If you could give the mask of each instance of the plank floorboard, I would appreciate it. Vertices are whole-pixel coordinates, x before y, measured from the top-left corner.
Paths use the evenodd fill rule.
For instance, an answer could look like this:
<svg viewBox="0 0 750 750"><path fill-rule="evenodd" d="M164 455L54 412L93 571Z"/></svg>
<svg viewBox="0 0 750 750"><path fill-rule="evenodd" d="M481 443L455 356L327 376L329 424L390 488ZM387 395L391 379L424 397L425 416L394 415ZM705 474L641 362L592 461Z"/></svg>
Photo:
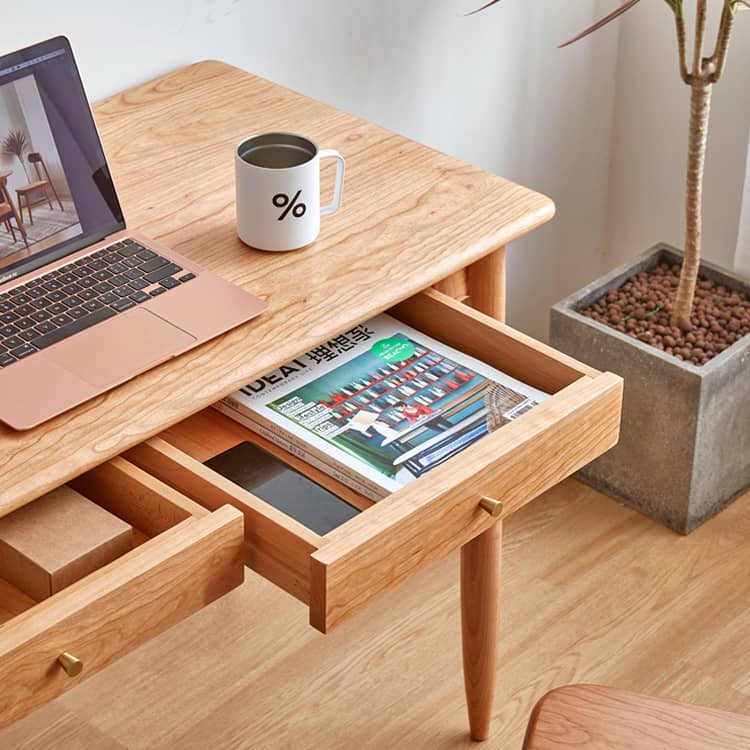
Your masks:
<svg viewBox="0 0 750 750"><path fill-rule="evenodd" d="M456 750L481 747L468 739L461 671L457 553L390 593L325 637L308 627L305 607L249 571L245 585L0 734L0 748L116 750L292 749ZM492 738L483 746L489 750L520 748L524 729L534 703L552 687L573 682L600 683L750 715L750 656L743 645L750 642L747 602L750 598L750 494L688 537L681 537L570 479L511 517L505 524L503 620Z"/></svg>

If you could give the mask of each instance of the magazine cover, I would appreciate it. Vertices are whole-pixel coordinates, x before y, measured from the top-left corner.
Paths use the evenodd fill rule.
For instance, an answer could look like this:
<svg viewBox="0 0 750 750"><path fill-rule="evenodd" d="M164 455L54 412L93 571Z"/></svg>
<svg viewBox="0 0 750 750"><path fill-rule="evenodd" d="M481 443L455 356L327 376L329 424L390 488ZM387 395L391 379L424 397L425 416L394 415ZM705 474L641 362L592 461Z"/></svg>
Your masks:
<svg viewBox="0 0 750 750"><path fill-rule="evenodd" d="M321 470L354 490L361 495L374 501L381 499L387 493L382 485L371 481L345 464L317 451L308 443L287 432L281 432L275 424L262 422L256 414L250 415L247 410L235 403L230 406L231 396L213 405L215 409L290 453L302 459L312 466Z"/></svg>
<svg viewBox="0 0 750 750"><path fill-rule="evenodd" d="M488 432L513 419L543 400L547 395L475 359L434 340L386 315L381 315L316 348L225 399L226 404L262 424L296 437L296 444L309 445L312 453L349 468L391 493L485 436Z"/></svg>

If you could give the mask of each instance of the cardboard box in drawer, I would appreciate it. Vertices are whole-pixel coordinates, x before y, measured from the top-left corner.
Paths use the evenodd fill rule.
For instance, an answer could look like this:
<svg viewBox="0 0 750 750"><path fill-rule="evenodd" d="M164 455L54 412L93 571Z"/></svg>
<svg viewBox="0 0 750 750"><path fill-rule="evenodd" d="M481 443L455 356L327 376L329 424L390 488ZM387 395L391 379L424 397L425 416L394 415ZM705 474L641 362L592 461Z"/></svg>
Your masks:
<svg viewBox="0 0 750 750"><path fill-rule="evenodd" d="M132 527L117 517L68 487L63 486L0 519L0 576L33 599L39 602L129 551L133 545Z"/></svg>

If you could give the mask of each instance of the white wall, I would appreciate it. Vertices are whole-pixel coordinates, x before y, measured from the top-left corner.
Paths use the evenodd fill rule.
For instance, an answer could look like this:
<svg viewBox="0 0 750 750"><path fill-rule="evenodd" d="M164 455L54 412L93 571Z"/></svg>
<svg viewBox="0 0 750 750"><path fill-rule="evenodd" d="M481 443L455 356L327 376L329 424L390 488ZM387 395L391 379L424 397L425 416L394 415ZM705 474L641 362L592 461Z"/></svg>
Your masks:
<svg viewBox="0 0 750 750"><path fill-rule="evenodd" d="M4 85L0 90L0 140L4 139L8 134L10 130L20 130L29 137L28 127L21 108L15 85ZM27 176L23 165L15 155L3 153L0 157L0 169L11 172L7 179L7 187L11 195L15 195L15 189L28 183ZM30 176L33 171L27 163L25 167Z"/></svg>
<svg viewBox="0 0 750 750"><path fill-rule="evenodd" d="M24 117L31 142L31 151L40 153L56 191L62 199L70 198L70 192L54 139L53 135L45 116L43 104L33 76L27 76L14 82L17 98ZM45 179L45 174L42 169L37 173L37 167L27 162L27 167L31 180ZM27 154L23 158L28 159Z"/></svg>
<svg viewBox="0 0 750 750"><path fill-rule="evenodd" d="M684 198L690 89L679 79L674 28L666 3L642 2L622 19L616 89L616 109L609 202L609 234L605 265L612 267L645 250L658 241L666 241L678 247L683 246ZM714 89L704 189L704 256L731 269L738 244L742 197L748 166L748 134L750 127L750 98L747 73L750 68L750 13L738 13L725 76ZM707 53L712 50L719 3L708 3L715 14L711 17L711 35L706 47Z"/></svg>
<svg viewBox="0 0 750 750"><path fill-rule="evenodd" d="M689 89L677 79L673 22L665 3L645 2L598 34L564 51L555 45L613 7L614 0L580 0L564 4L507 0L473 18L461 15L483 0L184 0L103 0L61 4L50 0L36 0L31 10L21 3L4 20L4 43L9 49L63 32L72 39L91 99L99 98L184 64L204 58L221 58L551 195L559 206L556 221L514 245L509 255L510 321L537 336L546 335L549 304L606 270L662 240L681 246ZM745 72L750 68L750 13L738 16L727 74L715 91L706 180L705 256L725 265L747 263L741 216L743 185L750 194L748 134L750 106ZM744 227L750 226L750 197L745 197Z"/></svg>
<svg viewBox="0 0 750 750"><path fill-rule="evenodd" d="M745 181L742 204L737 249L735 256L735 266L736 270L750 278L750 138L748 144L748 152Z"/></svg>
<svg viewBox="0 0 750 750"><path fill-rule="evenodd" d="M222 59L369 119L473 163L550 194L558 203L558 217L552 225L515 244L510 254L510 321L538 336L546 335L549 305L600 272L604 242L617 29L606 30L590 43L559 52L555 44L591 22L596 12L610 6L605 0L578 0L551 14L545 4L511 0L467 19L462 13L481 4L479 0L273 0L143 0L64 3L41 0L16 6L3 22L3 44L11 49L60 32L72 39L90 97L96 99L203 57Z"/></svg>

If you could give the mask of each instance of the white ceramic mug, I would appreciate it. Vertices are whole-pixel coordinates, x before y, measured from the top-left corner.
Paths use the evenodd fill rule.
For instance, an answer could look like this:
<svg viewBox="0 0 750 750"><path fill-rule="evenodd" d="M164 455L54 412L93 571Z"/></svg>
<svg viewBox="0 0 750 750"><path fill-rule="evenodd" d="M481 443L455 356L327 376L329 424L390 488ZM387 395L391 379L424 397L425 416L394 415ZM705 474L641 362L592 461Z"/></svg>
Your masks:
<svg viewBox="0 0 750 750"><path fill-rule="evenodd" d="M302 136L290 133L278 132L249 136L236 147L235 157L237 230L240 240L254 248L271 251L286 251L301 248L313 242L319 236L321 216L333 213L339 208L342 199L345 162L340 153L333 149L319 150L315 143ZM331 157L337 159L337 168L333 202L320 208L320 160Z"/></svg>

